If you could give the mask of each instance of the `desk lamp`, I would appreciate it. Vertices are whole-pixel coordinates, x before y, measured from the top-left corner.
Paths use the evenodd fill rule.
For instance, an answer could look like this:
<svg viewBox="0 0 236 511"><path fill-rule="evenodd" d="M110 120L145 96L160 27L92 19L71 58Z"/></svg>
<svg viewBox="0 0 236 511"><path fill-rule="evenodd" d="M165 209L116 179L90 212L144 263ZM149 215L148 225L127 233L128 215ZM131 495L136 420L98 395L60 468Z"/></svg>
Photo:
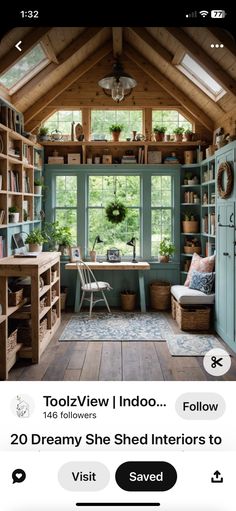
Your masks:
<svg viewBox="0 0 236 511"><path fill-rule="evenodd" d="M134 237L132 237L130 241L127 242L127 246L128 245L133 247L133 257L132 261L133 263L137 263L138 261L136 259L136 238Z"/></svg>

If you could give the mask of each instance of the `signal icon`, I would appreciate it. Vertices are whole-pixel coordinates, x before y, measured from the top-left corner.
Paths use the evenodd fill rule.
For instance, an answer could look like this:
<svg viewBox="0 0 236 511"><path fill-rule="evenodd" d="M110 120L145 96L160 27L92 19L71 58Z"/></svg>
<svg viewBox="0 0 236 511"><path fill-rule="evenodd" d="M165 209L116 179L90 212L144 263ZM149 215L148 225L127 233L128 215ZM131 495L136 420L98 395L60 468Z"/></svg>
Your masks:
<svg viewBox="0 0 236 511"><path fill-rule="evenodd" d="M209 13L208 11L200 11L199 13L202 17L206 17Z"/></svg>
<svg viewBox="0 0 236 511"><path fill-rule="evenodd" d="M197 18L197 11L193 11L192 13L186 14L186 18Z"/></svg>

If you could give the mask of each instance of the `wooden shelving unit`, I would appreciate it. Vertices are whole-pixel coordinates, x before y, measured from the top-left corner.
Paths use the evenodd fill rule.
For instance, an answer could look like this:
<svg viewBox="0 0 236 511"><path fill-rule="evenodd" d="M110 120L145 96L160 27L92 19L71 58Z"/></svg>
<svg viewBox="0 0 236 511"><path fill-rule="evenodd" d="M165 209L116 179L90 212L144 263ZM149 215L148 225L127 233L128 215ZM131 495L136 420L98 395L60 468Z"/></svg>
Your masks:
<svg viewBox="0 0 236 511"><path fill-rule="evenodd" d="M0 379L7 379L9 371L19 357L31 359L32 363L39 363L41 355L45 349L59 326L61 319L60 296L60 254L57 252L43 252L35 258L15 258L11 256L0 260L0 302L2 306L2 315L0 315ZM30 310L24 311L26 300L25 297L22 302L15 306L8 306L8 289L9 279L13 277L30 277L31 281L30 304ZM12 319L17 320L17 324L20 329L21 324L21 320L29 320L30 324L30 328L26 346L23 339L8 353L7 346L8 344L9 326ZM43 336L40 332L42 323L46 319L46 327L43 332ZM45 285L40 290L40 277L42 277ZM41 308L40 301L45 298L45 305ZM29 338L31 338L30 346L28 344Z"/></svg>
<svg viewBox="0 0 236 511"><path fill-rule="evenodd" d="M103 157L111 155L112 159L112 163L117 163L126 153L131 151L136 159L136 164L148 164L149 160L148 155L148 151L161 151L162 155L162 162L171 152L175 152L180 162L183 160L183 149L194 149L201 145L205 145L205 143L200 141L194 142L163 142L141 141L123 141L119 142L107 141L85 141L81 142L77 141L67 141L58 142L46 141L41 143L44 147L45 159L45 163L48 163L48 157L52 157L55 150L58 152L58 157L64 157L64 164L68 164L68 155L72 153L80 154L80 164L91 164L87 160L92 160L92 164L100 165L94 162L96 157L100 157L100 164L104 164Z"/></svg>
<svg viewBox="0 0 236 511"><path fill-rule="evenodd" d="M42 196L34 194L34 180L39 178L41 174L43 166L43 148L4 125L0 123L0 135L2 140L0 158L0 257L10 255L13 246L11 237L13 233L24 231L28 232L36 226L40 227L41 220L40 211L42 208ZM9 222L9 208L15 206L19 213L19 220L16 222ZM4 251L1 247L4 238Z"/></svg>

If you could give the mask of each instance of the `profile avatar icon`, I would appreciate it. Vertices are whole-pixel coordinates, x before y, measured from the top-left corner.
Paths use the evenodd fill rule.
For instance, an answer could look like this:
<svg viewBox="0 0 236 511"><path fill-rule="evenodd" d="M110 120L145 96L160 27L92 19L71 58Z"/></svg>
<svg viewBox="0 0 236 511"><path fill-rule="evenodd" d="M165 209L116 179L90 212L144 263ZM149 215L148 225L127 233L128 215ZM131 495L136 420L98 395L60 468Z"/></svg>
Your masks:
<svg viewBox="0 0 236 511"><path fill-rule="evenodd" d="M23 418L28 418L30 414L29 405L25 400L23 400L21 396L17 396L17 400L16 413L18 417Z"/></svg>

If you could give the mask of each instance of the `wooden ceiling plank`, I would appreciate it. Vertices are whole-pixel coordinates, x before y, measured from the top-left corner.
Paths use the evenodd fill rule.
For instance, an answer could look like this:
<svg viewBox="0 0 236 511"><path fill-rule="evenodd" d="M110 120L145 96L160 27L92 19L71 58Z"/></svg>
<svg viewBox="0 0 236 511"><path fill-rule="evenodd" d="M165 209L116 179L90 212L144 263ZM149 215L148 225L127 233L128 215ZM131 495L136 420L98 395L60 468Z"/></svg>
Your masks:
<svg viewBox="0 0 236 511"><path fill-rule="evenodd" d="M85 45L89 44L91 40L99 33L100 33L105 29L101 28L93 27L87 29L81 34L60 53L57 57L58 65L56 63L52 62L34 77L29 81L18 91L12 96L12 101L15 106L26 96L41 82L46 78L49 79L49 75L57 68L65 63L76 52L82 49Z"/></svg>
<svg viewBox="0 0 236 511"><path fill-rule="evenodd" d="M22 40L22 50L21 52L16 49L15 46L5 55L1 58L0 65L0 74L5 73L9 68L15 64L41 40L51 29L51 27L38 27L40 28L35 28L30 31L30 33L25 36Z"/></svg>
<svg viewBox="0 0 236 511"><path fill-rule="evenodd" d="M216 27L207 27L207 30L218 40L217 42L224 44L224 48L225 48L229 51L230 51L233 56L236 57L236 45L234 40L233 39L227 32L220 28Z"/></svg>
<svg viewBox="0 0 236 511"><path fill-rule="evenodd" d="M180 103L184 107L195 117L209 130L213 130L213 121L183 92L172 82L167 78L155 67L151 64L135 50L131 47L127 45L124 49L125 54L143 70L143 72L150 76L161 87Z"/></svg>
<svg viewBox="0 0 236 511"><path fill-rule="evenodd" d="M112 31L113 49L113 56L116 57L121 56L122 54L122 31L123 33L122 27L112 27Z"/></svg>
<svg viewBox="0 0 236 511"><path fill-rule="evenodd" d="M141 41L144 42L161 56L166 62L171 63L173 59L173 56L171 52L170 52L160 43L144 28L140 27L128 27L129 32L134 35L138 36Z"/></svg>
<svg viewBox="0 0 236 511"><path fill-rule="evenodd" d="M46 54L50 62L55 62L53 63L58 64L58 60L52 44L50 39L48 35L46 35L42 38L41 43Z"/></svg>
<svg viewBox="0 0 236 511"><path fill-rule="evenodd" d="M97 50L97 52L86 58L84 62L78 66L55 86L53 87L29 108L24 114L25 123L26 125L32 119L44 108L52 101L84 74L90 70L94 66L104 57L111 51L110 44L106 42L101 48Z"/></svg>
<svg viewBox="0 0 236 511"><path fill-rule="evenodd" d="M219 84L226 90L232 94L236 96L236 82L231 76L226 73L224 69L209 56L184 30L180 28L172 27L166 27L165 29L170 34L185 48L186 52L194 58Z"/></svg>

